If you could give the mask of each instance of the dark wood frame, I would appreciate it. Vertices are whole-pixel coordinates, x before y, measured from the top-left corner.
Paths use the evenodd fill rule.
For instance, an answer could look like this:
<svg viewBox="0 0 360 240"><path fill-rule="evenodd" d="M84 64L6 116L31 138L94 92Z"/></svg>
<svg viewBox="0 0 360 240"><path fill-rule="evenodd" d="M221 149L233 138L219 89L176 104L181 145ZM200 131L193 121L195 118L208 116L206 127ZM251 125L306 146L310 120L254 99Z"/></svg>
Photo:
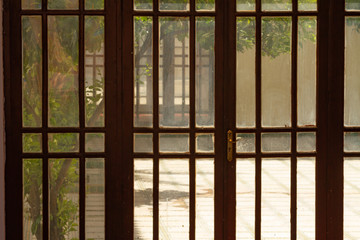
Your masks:
<svg viewBox="0 0 360 240"><path fill-rule="evenodd" d="M360 14L344 11L344 0L319 0L318 12L308 13L297 12L297 2L293 6L294 12L260 12L260 0L256 0L257 12L234 13L236 0L216 1L216 13L197 13L194 7L188 12L133 12L132 1L106 0L105 11L86 11L80 3L80 10L20 10L20 1L4 0L4 47L6 135L6 171L5 175L6 187L6 239L22 239L22 220L22 178L22 157L43 157L45 163L49 157L78 157L82 163L86 156L106 157L106 239L133 239L133 222L128 220L133 218L133 165L131 160L135 155L128 149L133 149L133 132L147 130L143 129L131 129L133 119L125 116L133 116L133 106L128 103L133 101L133 72L132 53L133 15L154 15L154 26L158 25L158 16L188 16L191 20L190 54L195 54L194 44L195 16L216 16L216 35L224 37L216 39L216 126L214 130L207 129L203 130L196 129L194 117L190 119L190 130L184 131L190 133L191 139L190 145L195 147L195 132L216 132L216 151L215 162L216 166L215 197L215 239L235 239L235 165L235 161L229 163L225 161L226 131L230 129L236 132L253 132L259 140L260 134L267 131L286 131L292 133L292 149L296 148L296 131L317 131L316 200L316 239L332 239L337 240L343 238L343 156L354 156L343 153L343 135L345 130L360 131L358 128L345 128L343 120L344 102L344 16ZM80 128L52 129L47 128L47 118L43 117L43 127L35 129L23 129L21 125L21 101L19 97L21 90L21 24L20 17L23 13L43 16L43 45L47 44L46 15L80 15L80 34L83 35L82 23L84 14L105 15L106 23L106 112L112 112L111 117L106 117L106 128L85 130L88 131L103 131L106 135L106 153L102 155L84 153L84 124ZM262 16L288 16L293 18L293 36L292 49L297 49L297 16L318 16L318 37L317 128L297 129L296 124L296 87L292 88L292 129L265 129L261 127L261 101L259 101L261 92L261 44L257 42L256 69L257 95L257 129L241 130L235 128L235 106L226 102L232 102L235 97L235 69L231 67L236 61L234 53L236 28L234 20L236 16L254 16L259 23ZM47 132L80 132L80 154L51 154L47 152ZM22 155L22 132L43 132L43 155ZM256 145L257 153L249 156L256 158L257 181L256 188L256 240L260 240L261 196L261 157L268 155L260 153L261 144L258 140ZM294 151L286 156L291 158L292 185L291 222L296 223L296 177L296 157L300 155ZM174 130L160 130L154 120L154 159L159 159L158 132L174 132ZM195 150L192 146L189 154L191 174L190 193L194 195L194 168ZM195 239L194 197L191 197L190 239ZM292 52L292 85L296 86L296 65L297 51ZM159 201L156 187L159 171L157 162L155 161L154 176L154 202ZM158 50L154 47L154 79L158 78ZM84 77L83 58L79 58L80 79ZM292 224L291 233L292 240L296 239L296 224ZM80 205L80 219L84 218L84 198ZM194 99L195 93L194 81L191 82L190 97ZM193 80L195 75L194 60L192 60L190 74ZM80 224L80 239L84 239L84 224ZM47 107L46 96L43 100L44 116L46 116ZM190 107L191 116L195 116L195 106L193 102ZM257 23L257 39L260 39L261 25ZM157 99L158 85L154 84L154 99ZM44 203L47 204L47 191L44 187ZM44 67L47 61L46 47L44 48ZM81 181L81 195L84 195L84 181ZM44 175L48 174L47 164L43 165ZM155 230L159 215L154 214ZM44 97L47 90L47 81L44 81ZM42 74L47 80L47 71L45 67ZM79 90L83 94L84 86L80 83ZM158 29L154 27L154 36L158 36ZM158 38L154 37L154 45L158 45ZM44 217L44 226L48 223L48 218ZM158 9L156 0L153 9ZM154 112L159 112L155 103ZM49 233L44 227L44 236ZM84 174L84 163L80 171ZM45 187L48 179L44 177ZM155 203L154 213L158 211ZM190 0L193 6L196 0ZM46 7L46 0L41 1ZM158 232L154 231L155 240ZM48 210L44 208L45 217ZM83 98L80 93L80 104ZM240 158L246 155L235 155ZM81 114L80 122L84 122ZM80 57L83 51L80 47Z"/></svg>

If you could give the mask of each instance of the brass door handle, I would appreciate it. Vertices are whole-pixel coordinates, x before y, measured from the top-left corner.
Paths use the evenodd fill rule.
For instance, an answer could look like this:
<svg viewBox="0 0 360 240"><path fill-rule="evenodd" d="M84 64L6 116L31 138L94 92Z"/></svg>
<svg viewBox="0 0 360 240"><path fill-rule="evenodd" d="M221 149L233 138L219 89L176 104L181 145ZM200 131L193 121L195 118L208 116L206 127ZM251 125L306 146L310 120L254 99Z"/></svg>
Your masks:
<svg viewBox="0 0 360 240"><path fill-rule="evenodd" d="M231 162L233 159L233 145L236 144L236 141L233 140L233 133L230 129L227 133L227 158L228 162Z"/></svg>

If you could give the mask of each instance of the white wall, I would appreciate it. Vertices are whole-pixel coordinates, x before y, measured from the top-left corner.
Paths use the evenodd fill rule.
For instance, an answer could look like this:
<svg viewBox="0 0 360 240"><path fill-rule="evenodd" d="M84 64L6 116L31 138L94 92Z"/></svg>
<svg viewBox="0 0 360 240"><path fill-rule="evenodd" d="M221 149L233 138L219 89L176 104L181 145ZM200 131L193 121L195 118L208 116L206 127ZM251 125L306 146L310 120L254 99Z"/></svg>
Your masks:
<svg viewBox="0 0 360 240"><path fill-rule="evenodd" d="M5 189L4 182L5 170L4 172L5 166L5 147L4 126L4 94L3 96L4 91L3 84L4 80L3 73L3 37L2 32L3 34L2 15L2 0L0 0L0 10L1 8L0 15L0 57L0 240L5 240Z"/></svg>

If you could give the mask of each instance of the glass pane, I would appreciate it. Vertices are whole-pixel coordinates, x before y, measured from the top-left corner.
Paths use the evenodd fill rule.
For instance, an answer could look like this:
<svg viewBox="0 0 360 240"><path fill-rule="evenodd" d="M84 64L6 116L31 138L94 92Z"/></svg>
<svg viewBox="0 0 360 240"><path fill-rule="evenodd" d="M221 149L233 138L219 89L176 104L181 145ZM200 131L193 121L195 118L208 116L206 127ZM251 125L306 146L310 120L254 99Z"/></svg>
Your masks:
<svg viewBox="0 0 360 240"><path fill-rule="evenodd" d="M290 152L291 150L291 134L289 133L265 133L263 134L262 135L262 152Z"/></svg>
<svg viewBox="0 0 360 240"><path fill-rule="evenodd" d="M214 239L214 226L215 218L214 193L214 159L196 159L196 216L196 229L195 231L197 240L209 240Z"/></svg>
<svg viewBox="0 0 360 240"><path fill-rule="evenodd" d="M105 28L104 17L100 16L86 16L85 19L85 105L86 127L104 127L105 109L105 82L104 49L105 45L104 42L104 32Z"/></svg>
<svg viewBox="0 0 360 240"><path fill-rule="evenodd" d="M88 152L104 152L105 150L105 134L103 133L86 133L85 136L85 151Z"/></svg>
<svg viewBox="0 0 360 240"><path fill-rule="evenodd" d="M255 184L255 159L237 159L236 168L236 239L255 239L255 193L256 189Z"/></svg>
<svg viewBox="0 0 360 240"><path fill-rule="evenodd" d="M255 134L238 134L237 133L236 138L237 153L250 153L255 152Z"/></svg>
<svg viewBox="0 0 360 240"><path fill-rule="evenodd" d="M134 152L137 153L153 153L153 135L151 134L134 134Z"/></svg>
<svg viewBox="0 0 360 240"><path fill-rule="evenodd" d="M196 20L196 127L214 127L215 99L215 92L214 88L215 82L215 18L211 17L198 17Z"/></svg>
<svg viewBox="0 0 360 240"><path fill-rule="evenodd" d="M261 223L261 235L263 239L291 239L290 234L291 231L290 226L290 201L291 197L290 184L291 180L290 176L291 171L289 159L263 159L262 164L262 185L261 216L262 214Z"/></svg>
<svg viewBox="0 0 360 240"><path fill-rule="evenodd" d="M305 132L301 133L297 133L297 151L300 152L315 152L316 150L316 133L314 132Z"/></svg>
<svg viewBox="0 0 360 240"><path fill-rule="evenodd" d="M299 0L298 3L298 9L301 11L316 11L317 9L317 0Z"/></svg>
<svg viewBox="0 0 360 240"><path fill-rule="evenodd" d="M215 9L215 0L196 0L196 9L199 11L214 11Z"/></svg>
<svg viewBox="0 0 360 240"><path fill-rule="evenodd" d="M29 9L41 9L42 5L41 4L41 0L21 0L21 3L22 9L26 10Z"/></svg>
<svg viewBox="0 0 360 240"><path fill-rule="evenodd" d="M48 142L49 152L79 152L79 134L77 133L49 133L48 136Z"/></svg>
<svg viewBox="0 0 360 240"><path fill-rule="evenodd" d="M153 4L152 0L134 0L134 9L137 10L153 10Z"/></svg>
<svg viewBox="0 0 360 240"><path fill-rule="evenodd" d="M265 11L291 11L292 9L292 0L262 0L262 10Z"/></svg>
<svg viewBox="0 0 360 240"><path fill-rule="evenodd" d="M255 37L256 23L255 18L242 18L237 18L237 61L236 70L237 68L236 77L237 84L236 91L236 121L237 127L255 127L255 113L256 103L255 92L256 94L255 85L255 41Z"/></svg>
<svg viewBox="0 0 360 240"><path fill-rule="evenodd" d="M196 152L201 153L214 153L214 144L215 138L214 134L210 133L211 134L196 134Z"/></svg>
<svg viewBox="0 0 360 240"><path fill-rule="evenodd" d="M43 232L43 217L42 213L43 199L42 200L43 195L42 172L43 168L42 163L42 159L23 159L23 240L34 239L43 239L42 230Z"/></svg>
<svg viewBox="0 0 360 240"><path fill-rule="evenodd" d="M79 0L48 0L48 9L67 9L65 10L74 9L78 9L79 7Z"/></svg>
<svg viewBox="0 0 360 240"><path fill-rule="evenodd" d="M237 11L255 11L255 0L237 0Z"/></svg>
<svg viewBox="0 0 360 240"><path fill-rule="evenodd" d="M159 101L160 127L189 127L189 106L190 102L189 91L189 18L184 18L168 17L168 18L159 18L160 26L160 34L159 85Z"/></svg>
<svg viewBox="0 0 360 240"><path fill-rule="evenodd" d="M360 50L359 44L360 40L360 35L358 29L359 24L360 26L360 17L346 17L345 32L345 92L344 115L344 122L345 126L360 126L360 105L358 104L360 101L360 82L358 77L360 74L359 62Z"/></svg>
<svg viewBox="0 0 360 240"><path fill-rule="evenodd" d="M100 10L104 9L104 1L106 0L85 0L85 9L88 10Z"/></svg>
<svg viewBox="0 0 360 240"><path fill-rule="evenodd" d="M316 168L315 164L315 158L298 158L297 165L297 239L315 239L315 199L316 195L315 172Z"/></svg>
<svg viewBox="0 0 360 240"><path fill-rule="evenodd" d="M138 239L151 240L153 239L153 159L135 159L134 162L134 220L134 239Z"/></svg>
<svg viewBox="0 0 360 240"><path fill-rule="evenodd" d="M360 160L356 158L345 158L344 165L344 239L360 239L360 204L359 206L360 198L360 190L359 192L360 184Z"/></svg>
<svg viewBox="0 0 360 240"><path fill-rule="evenodd" d="M48 77L49 84L48 89L49 99L49 114L48 119L50 127L79 127L79 113L78 72L79 50L78 42L79 38L79 28L78 24L79 18L76 16L48 16ZM53 1L60 3L63 1Z"/></svg>
<svg viewBox="0 0 360 240"><path fill-rule="evenodd" d="M34 133L27 133L23 134L23 152L26 153L41 153L42 151L42 134Z"/></svg>
<svg viewBox="0 0 360 240"><path fill-rule="evenodd" d="M291 18L285 17L268 17L262 19L262 126L267 127L291 127L291 29L292 23Z"/></svg>
<svg viewBox="0 0 360 240"><path fill-rule="evenodd" d="M135 17L134 20L134 79L134 127L153 127L153 68L152 64L153 60L153 51L152 47L153 43L153 35L152 31L153 25L151 17Z"/></svg>
<svg viewBox="0 0 360 240"><path fill-rule="evenodd" d="M360 133L356 132L347 132L345 133L344 134L344 151L347 152L360 152Z"/></svg>
<svg viewBox="0 0 360 240"><path fill-rule="evenodd" d="M359 11L360 9L360 0L345 0L345 6L346 10L353 11Z"/></svg>
<svg viewBox="0 0 360 240"><path fill-rule="evenodd" d="M95 159L87 158L85 171L86 177L86 181L85 218L85 236L87 240L97 239L98 240L105 240L105 162L103 158Z"/></svg>
<svg viewBox="0 0 360 240"><path fill-rule="evenodd" d="M317 72L317 21L316 17L299 17L298 22L298 80L297 87L298 91L297 95L298 113L298 126L316 126L316 96L317 84L316 85Z"/></svg>
<svg viewBox="0 0 360 240"><path fill-rule="evenodd" d="M180 11L189 10L189 0L159 0L159 4L160 10Z"/></svg>
<svg viewBox="0 0 360 240"><path fill-rule="evenodd" d="M41 16L23 16L22 19L22 119L24 127L42 127L42 82L43 78L42 71L42 25Z"/></svg>
<svg viewBox="0 0 360 240"><path fill-rule="evenodd" d="M184 240L189 239L189 194L189 159L160 159L159 178L159 231L160 239L182 239Z"/></svg>
<svg viewBox="0 0 360 240"><path fill-rule="evenodd" d="M167 153L188 153L189 151L189 134L161 134L159 135L160 147L160 152Z"/></svg>
<svg viewBox="0 0 360 240"><path fill-rule="evenodd" d="M50 213L49 221L50 221L49 225L50 239L79 239L79 159L49 159L49 215Z"/></svg>

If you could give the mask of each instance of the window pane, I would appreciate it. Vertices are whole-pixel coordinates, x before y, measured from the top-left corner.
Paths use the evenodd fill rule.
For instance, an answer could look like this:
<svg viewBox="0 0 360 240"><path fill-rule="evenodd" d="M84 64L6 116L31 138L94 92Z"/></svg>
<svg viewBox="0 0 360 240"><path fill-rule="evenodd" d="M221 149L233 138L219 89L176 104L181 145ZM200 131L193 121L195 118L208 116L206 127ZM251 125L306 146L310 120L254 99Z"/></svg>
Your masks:
<svg viewBox="0 0 360 240"><path fill-rule="evenodd" d="M345 0L345 6L346 10L353 11L359 11L360 9L360 0Z"/></svg>
<svg viewBox="0 0 360 240"><path fill-rule="evenodd" d="M262 148L262 152L290 152L291 150L291 134L289 133L266 133L262 134L262 144L261 142Z"/></svg>
<svg viewBox="0 0 360 240"><path fill-rule="evenodd" d="M316 11L317 9L317 0L299 0L298 5L298 9L301 11Z"/></svg>
<svg viewBox="0 0 360 240"><path fill-rule="evenodd" d="M200 0L196 0L196 9L199 11L214 11L215 9L215 0L210 0L206 1Z"/></svg>
<svg viewBox="0 0 360 240"><path fill-rule="evenodd" d="M189 127L189 106L190 102L189 93L189 18L184 18L168 17L159 19L160 25L160 34L159 85L159 101L160 127Z"/></svg>
<svg viewBox="0 0 360 240"><path fill-rule="evenodd" d="M360 133L356 132L347 132L345 133L344 134L344 151L347 152L360 152Z"/></svg>
<svg viewBox="0 0 360 240"><path fill-rule="evenodd" d="M265 11L291 11L292 9L292 0L262 0L262 10Z"/></svg>
<svg viewBox="0 0 360 240"><path fill-rule="evenodd" d="M137 153L152 153L153 151L153 134L134 134L134 152Z"/></svg>
<svg viewBox="0 0 360 240"><path fill-rule="evenodd" d="M41 9L41 0L21 0L22 9L26 10L29 9Z"/></svg>
<svg viewBox="0 0 360 240"><path fill-rule="evenodd" d="M292 23L291 18L285 17L279 17L275 18L271 17L267 17L262 19L262 126L267 127L291 127L291 29Z"/></svg>
<svg viewBox="0 0 360 240"><path fill-rule="evenodd" d="M316 126L316 96L317 86L316 82L317 74L317 21L316 17L299 17L298 22L298 78L297 89L298 93L297 97L298 105L298 126Z"/></svg>
<svg viewBox="0 0 360 240"><path fill-rule="evenodd" d="M215 137L213 133L208 133L210 134L205 133L203 134L196 134L196 152L201 153L214 153L214 145Z"/></svg>
<svg viewBox="0 0 360 240"><path fill-rule="evenodd" d="M50 223L49 225L50 239L79 239L79 159L49 159L49 214L50 214L49 219Z"/></svg>
<svg viewBox="0 0 360 240"><path fill-rule="evenodd" d="M135 17L134 20L134 91L134 127L153 127L153 55L153 35L152 31L153 27L152 17Z"/></svg>
<svg viewBox="0 0 360 240"><path fill-rule="evenodd" d="M104 35L105 26L104 17L100 16L86 16L85 19L85 105L86 127L102 127L106 124L104 123L105 115L105 67L104 65L105 61L104 50L105 46L104 39L105 33Z"/></svg>
<svg viewBox="0 0 360 240"><path fill-rule="evenodd" d="M86 239L89 240L95 239L98 240L105 240L105 163L104 159L91 159L87 158L86 161L86 167L85 171L86 177L86 187L85 224L85 231Z"/></svg>
<svg viewBox="0 0 360 240"><path fill-rule="evenodd" d="M184 240L189 239L189 212L190 208L189 203L189 159L160 159L159 178L159 231L160 239L180 239Z"/></svg>
<svg viewBox="0 0 360 240"><path fill-rule="evenodd" d="M43 214L42 216L43 208L43 198L42 200L43 195L42 172L42 159L23 159L23 240L34 239L42 239L43 223Z"/></svg>
<svg viewBox="0 0 360 240"><path fill-rule="evenodd" d="M159 4L160 10L181 11L188 10L189 10L189 0L159 0Z"/></svg>
<svg viewBox="0 0 360 240"><path fill-rule="evenodd" d="M314 132L304 132L300 133L297 133L297 151L300 152L315 152L316 150L316 133Z"/></svg>
<svg viewBox="0 0 360 240"><path fill-rule="evenodd" d="M48 9L78 9L79 7L79 0L48 0Z"/></svg>
<svg viewBox="0 0 360 240"><path fill-rule="evenodd" d="M134 226L134 239L137 240L137 239L152 240L153 238L153 159L135 159L134 162Z"/></svg>
<svg viewBox="0 0 360 240"><path fill-rule="evenodd" d="M105 134L103 133L86 133L85 136L85 151L88 152L104 152L105 150Z"/></svg>
<svg viewBox="0 0 360 240"><path fill-rule="evenodd" d="M188 153L189 151L189 134L160 134L159 136L160 148L160 152L167 153Z"/></svg>
<svg viewBox="0 0 360 240"><path fill-rule="evenodd" d="M104 0L85 0L85 9L88 10L99 10L104 9Z"/></svg>
<svg viewBox="0 0 360 240"><path fill-rule="evenodd" d="M237 18L237 52L236 79L237 83L236 90L236 125L240 128L251 127L255 127L255 110L256 106L255 89L255 35L256 25L255 18L242 18Z"/></svg>
<svg viewBox="0 0 360 240"><path fill-rule="evenodd" d="M255 11L255 0L237 0L237 11Z"/></svg>
<svg viewBox="0 0 360 240"><path fill-rule="evenodd" d="M24 127L42 127L42 83L43 79L42 74L42 25L41 16L23 16L22 19L22 119Z"/></svg>
<svg viewBox="0 0 360 240"><path fill-rule="evenodd" d="M359 62L360 50L359 44L360 40L360 35L358 31L358 26L360 23L360 17L346 17L345 32L345 91L344 118L344 122L345 126L360 126L360 105L358 104L360 101L360 82L358 78L360 74Z"/></svg>
<svg viewBox="0 0 360 240"><path fill-rule="evenodd" d="M134 0L134 9L137 10L151 10L153 9L153 5L152 0Z"/></svg>
<svg viewBox="0 0 360 240"><path fill-rule="evenodd" d="M49 87L48 85L49 95L49 127L75 127L79 126L79 111L78 72L79 50L78 42L79 38L79 29L78 22L79 20L77 16L48 16L48 77Z"/></svg>
<svg viewBox="0 0 360 240"><path fill-rule="evenodd" d="M50 133L52 134L48 134L48 140L49 152L79 152L79 134L77 133Z"/></svg>
<svg viewBox="0 0 360 240"><path fill-rule="evenodd" d="M42 134L34 133L27 133L23 134L23 152L26 153L41 153L42 151Z"/></svg>
<svg viewBox="0 0 360 240"><path fill-rule="evenodd" d="M215 19L208 17L198 17L196 20L196 123L197 127L214 127L215 99L215 93L214 89L215 83Z"/></svg>
<svg viewBox="0 0 360 240"><path fill-rule="evenodd" d="M237 153L254 153L255 151L255 134L238 134L237 133L236 138Z"/></svg>

